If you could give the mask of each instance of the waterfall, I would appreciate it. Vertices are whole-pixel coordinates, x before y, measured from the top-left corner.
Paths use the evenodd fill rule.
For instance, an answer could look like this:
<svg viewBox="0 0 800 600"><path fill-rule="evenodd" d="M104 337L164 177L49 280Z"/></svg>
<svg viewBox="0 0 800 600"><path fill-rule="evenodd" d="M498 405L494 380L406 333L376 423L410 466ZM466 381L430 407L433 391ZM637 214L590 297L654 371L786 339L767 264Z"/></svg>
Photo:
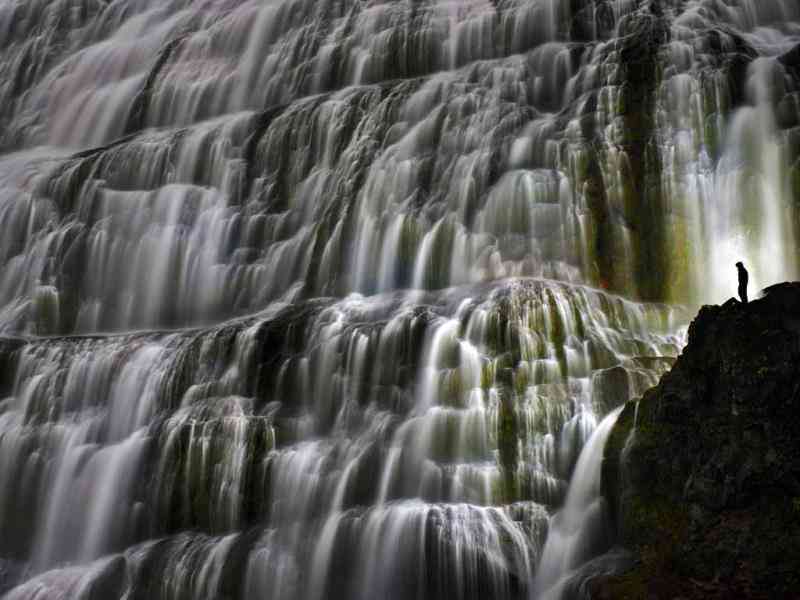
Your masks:
<svg viewBox="0 0 800 600"><path fill-rule="evenodd" d="M0 0L0 596L3 600L136 599L525 599L559 594L559 584L603 546L591 536L603 441L617 408L656 383L683 347L687 318L700 303L724 300L735 292L735 261L746 263L755 287L798 276L800 177L800 6L790 0ZM564 540L577 531L586 545L564 552Z"/></svg>
<svg viewBox="0 0 800 600"><path fill-rule="evenodd" d="M570 572L601 552L596 545L606 543L608 539L606 510L601 492L601 482L600 471L604 447L622 407L616 409L603 419L581 452L562 510L554 515L537 574L536 591L544 598L559 598L562 594L563 578L569 576Z"/></svg>

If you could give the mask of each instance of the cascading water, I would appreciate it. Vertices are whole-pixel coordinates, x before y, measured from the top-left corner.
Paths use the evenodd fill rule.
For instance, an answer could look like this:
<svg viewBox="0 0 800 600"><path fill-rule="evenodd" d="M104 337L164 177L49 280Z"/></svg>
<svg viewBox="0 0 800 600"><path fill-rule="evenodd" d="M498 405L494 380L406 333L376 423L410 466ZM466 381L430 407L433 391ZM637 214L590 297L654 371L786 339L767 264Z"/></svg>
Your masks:
<svg viewBox="0 0 800 600"><path fill-rule="evenodd" d="M597 467L615 408L654 384L680 350L685 321L696 303L724 299L735 289L734 261L745 261L757 285L797 276L800 187L800 8L794 0L420 0L0 0L0 443L0 592L5 600L134 599L551 598L596 548Z"/></svg>

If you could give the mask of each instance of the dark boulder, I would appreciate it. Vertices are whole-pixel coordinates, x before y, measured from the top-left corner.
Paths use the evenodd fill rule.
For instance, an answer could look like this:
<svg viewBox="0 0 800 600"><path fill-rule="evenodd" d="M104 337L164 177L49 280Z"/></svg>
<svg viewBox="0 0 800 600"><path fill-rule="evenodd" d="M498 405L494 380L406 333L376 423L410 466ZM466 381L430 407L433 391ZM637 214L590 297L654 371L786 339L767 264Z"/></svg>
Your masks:
<svg viewBox="0 0 800 600"><path fill-rule="evenodd" d="M637 402L630 402L620 416L607 445L603 468L603 487L611 505L621 545L632 551L638 560L627 572L593 582L595 598L800 598L800 283L785 283L767 289L763 298L744 306L735 301L719 306L704 306L690 327L688 344L672 370Z"/></svg>

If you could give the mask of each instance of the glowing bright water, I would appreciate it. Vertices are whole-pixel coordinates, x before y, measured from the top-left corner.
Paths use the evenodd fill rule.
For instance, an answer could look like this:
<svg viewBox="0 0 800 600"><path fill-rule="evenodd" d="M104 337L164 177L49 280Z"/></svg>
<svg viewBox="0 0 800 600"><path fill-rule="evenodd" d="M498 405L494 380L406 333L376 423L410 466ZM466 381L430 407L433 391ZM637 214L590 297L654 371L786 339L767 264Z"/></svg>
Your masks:
<svg viewBox="0 0 800 600"><path fill-rule="evenodd" d="M726 300L736 290L735 261L749 266L752 288L798 276L800 177L800 8L794 0L385 0L0 0L0 355L0 591L4 600L209 599L509 599L559 596L576 568L609 545L598 468L615 409L655 383L681 349L683 328L697 303Z"/></svg>

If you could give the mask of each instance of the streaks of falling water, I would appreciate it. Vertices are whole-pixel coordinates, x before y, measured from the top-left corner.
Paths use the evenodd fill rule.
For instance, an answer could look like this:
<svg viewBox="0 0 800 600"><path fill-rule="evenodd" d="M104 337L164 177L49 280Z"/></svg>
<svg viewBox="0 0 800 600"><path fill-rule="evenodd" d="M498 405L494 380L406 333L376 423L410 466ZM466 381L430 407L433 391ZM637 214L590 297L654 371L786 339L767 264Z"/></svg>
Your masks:
<svg viewBox="0 0 800 600"><path fill-rule="evenodd" d="M684 312L662 302L698 302L725 298L730 264L742 258L758 284L795 276L800 170L800 10L793 0L671 1L489 0L411 2L206 0L0 0L0 331L11 336L0 340L0 588L10 599L189 598L351 598L523 598L553 584L576 565L558 541L591 528L584 511L594 499L576 492L594 484L604 416L657 381L681 346ZM144 333L133 329L200 328Z"/></svg>
<svg viewBox="0 0 800 600"><path fill-rule="evenodd" d="M0 65L18 85L6 89L7 149L26 150L1 160L0 226L10 234L0 240L2 275L0 326L5 332L52 333L89 332L210 323L264 307L271 300L413 288L433 289L512 276L538 276L598 284L652 300L717 300L727 261L744 257L758 282L795 275L792 189L787 176L796 157L797 83L790 61L780 59L800 38L792 22L798 11L788 2L748 3L724 9L713 3L691 2L660 35L669 41L648 56L664 76L640 83L652 91L651 145L630 133L638 117L627 110L631 66L620 63L642 28L658 28L637 2L579 6L571 15L563 2L400 3L252 2L209 3L202 11L190 3L123 2L71 11L68 0L5 6L8 55ZM596 40L598 22L609 19L626 35ZM15 27L21 18L34 32L47 31L35 48ZM652 154L661 171L641 174L637 155ZM636 186L648 186L649 217L635 201ZM713 28L716 19L742 31L736 35ZM99 144L111 144L65 158L66 152Z"/></svg>
<svg viewBox="0 0 800 600"><path fill-rule="evenodd" d="M575 469L575 473L562 509L553 516L549 533L537 574L536 591L543 598L560 598L562 593L563 578L568 577L570 572L601 552L594 545L608 543L608 519L600 487L600 466L603 456L603 449L613 426L623 407L619 407L606 416L596 429L582 451Z"/></svg>
<svg viewBox="0 0 800 600"><path fill-rule="evenodd" d="M658 372L634 366L638 356L675 354L681 341L668 333L678 315L667 306L641 305L583 287L536 280L515 281L417 296L412 303L402 294L291 306L200 332L61 339L27 343L6 355L17 373L0 417L3 476L23 483L0 501L0 528L6 553L20 558L33 557L29 569L40 574L10 593L12 598L26 598L51 585L70 594L91 585L148 586L156 568L163 569L164 585L147 597L182 598L186 576L200 597L264 595L277 598L326 597L331 589L341 589L344 597L516 597L529 587L547 531L547 507L561 502L575 461L599 416L645 386L636 374ZM124 577L104 566L112 552L123 552ZM66 562L91 565L46 571ZM519 448L509 464L507 446ZM164 535L163 541L137 543Z"/></svg>
<svg viewBox="0 0 800 600"><path fill-rule="evenodd" d="M684 236L691 251L689 260L697 260L699 267L693 272L697 297L705 301L723 301L730 296L730 265L741 259L747 263L757 289L771 282L794 278L798 267L793 249L798 243L792 208L797 192L789 181L796 155L798 81L792 74L792 60L786 56L800 41L800 9L795 2L756 3L748 1L729 6L694 1L672 24L672 41L668 49L660 110L663 116L668 161L664 176L675 219L675 235ZM720 47L737 51L736 57L714 50Z"/></svg>

